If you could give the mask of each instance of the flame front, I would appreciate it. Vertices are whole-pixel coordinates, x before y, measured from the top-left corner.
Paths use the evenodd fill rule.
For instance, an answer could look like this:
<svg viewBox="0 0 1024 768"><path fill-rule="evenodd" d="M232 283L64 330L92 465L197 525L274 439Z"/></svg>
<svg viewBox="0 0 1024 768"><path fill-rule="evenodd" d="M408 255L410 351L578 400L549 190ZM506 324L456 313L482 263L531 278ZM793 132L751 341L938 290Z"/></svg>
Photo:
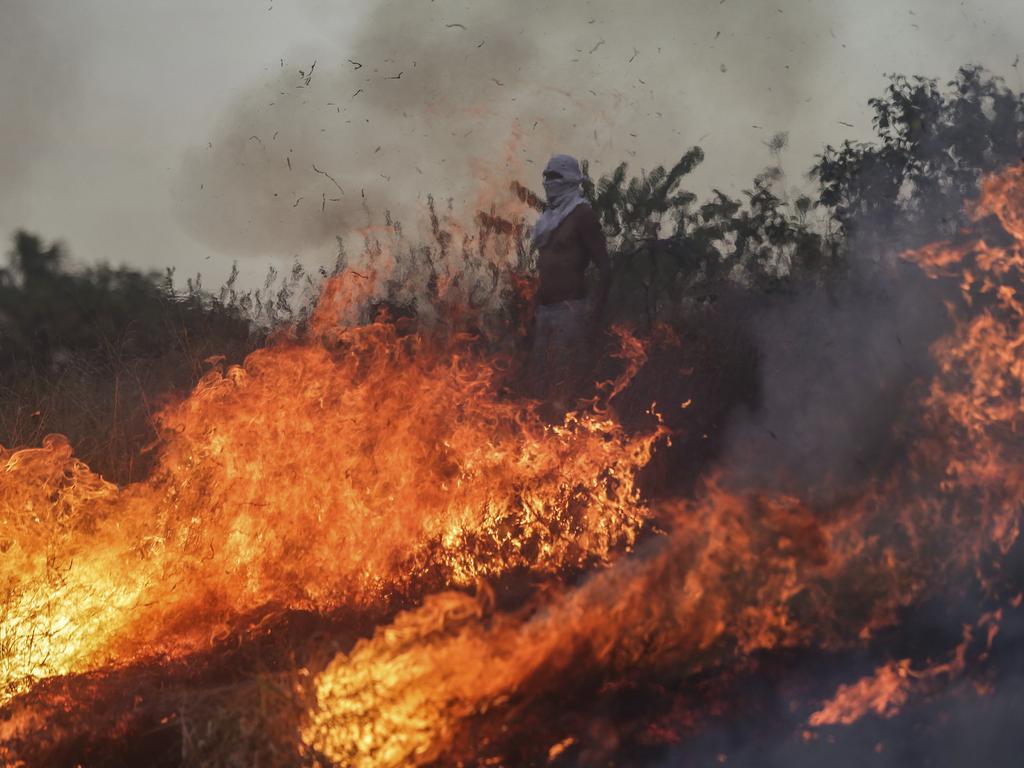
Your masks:
<svg viewBox="0 0 1024 768"><path fill-rule="evenodd" d="M638 674L668 674L680 679L714 665L739 665L758 649L808 644L832 648L854 645L895 620L897 611L966 571L982 571L987 559L1006 551L1018 535L1024 492L1020 431L1024 405L1024 312L1015 292L1024 284L1024 170L988 180L976 215L996 214L1017 242L1002 249L977 240L961 246L938 245L905 255L936 278L954 272L962 278L962 301L949 304L957 328L932 349L939 368L914 415L924 428L906 461L864 489L858 498L832 508L812 510L796 498L729 493L714 483L698 502L668 504L656 514L669 534L576 588L561 592L524 615L484 616L471 599L455 594L439 595L337 658L316 682L318 703L305 734L306 742L337 764L372 766L424 765L451 754L452 745L467 743L458 731L495 708L510 717L517 698L541 698L591 673L608 684ZM906 661L883 667L876 676L839 692L836 701L816 715L813 724L848 723L868 712L892 713L907 696Z"/></svg>
<svg viewBox="0 0 1024 768"><path fill-rule="evenodd" d="M335 328L321 344L280 343L250 355L244 366L209 373L188 399L159 415L165 438L158 470L146 482L119 489L91 473L59 438L49 439L42 448L0 453L5 598L0 626L6 695L24 691L34 679L129 662L152 654L186 654L237 628L238 618L257 610L297 608L319 611L386 604L430 585L464 586L518 567L545 573L597 564L630 545L649 512L639 499L634 472L645 464L659 432L630 437L605 413L570 414L563 425L551 429L534 412L532 404L499 397L493 390L494 363L475 355L465 338L441 347L420 334L400 335L393 324ZM336 297L345 285L334 285L327 294Z"/></svg>
<svg viewBox="0 0 1024 768"><path fill-rule="evenodd" d="M970 573L987 585L992 563L1017 540L1024 495L1021 426L1024 413L1024 171L1016 169L986 181L976 215L995 216L1014 241L1000 246L982 240L935 245L904 255L934 278L956 279L960 293L948 303L955 330L934 344L935 373L905 410L911 442L904 458L853 495L825 506L767 489L737 491L723 469L696 498L644 502L636 481L663 432L654 419L647 433L627 433L606 407L580 410L552 428L537 415L534 404L502 393L495 380L502 363L479 352L469 338L403 331L392 322L339 322L367 288L362 276L347 272L326 286L309 340L282 339L250 356L243 366L208 373L188 399L161 412L160 463L149 479L120 489L96 476L55 436L36 449L0 450L0 542L4 595L0 610L0 662L7 701L44 678L193 653L277 610L375 609L392 618L318 671L299 750L342 765L398 766L500 753L500 727L537 701L579 683L599 692L640 675L680 682L708 669L742 668L759 650L812 645L830 650L854 646L896 620L900 609ZM850 722L868 711L889 714L911 693L908 662L900 660L847 687L810 719L813 725ZM524 571L547 585L514 608L495 608L485 583ZM625 334L626 374L605 391L618 391L642 362L643 347ZM539 754L560 755L578 746L579 733L552 733Z"/></svg>

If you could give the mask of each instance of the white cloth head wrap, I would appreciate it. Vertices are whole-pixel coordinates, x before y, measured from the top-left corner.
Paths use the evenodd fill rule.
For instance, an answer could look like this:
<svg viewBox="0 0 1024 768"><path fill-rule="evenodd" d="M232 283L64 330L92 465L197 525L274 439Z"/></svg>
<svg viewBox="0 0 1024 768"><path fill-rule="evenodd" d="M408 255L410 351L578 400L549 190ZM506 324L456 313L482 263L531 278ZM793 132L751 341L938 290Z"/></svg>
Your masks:
<svg viewBox="0 0 1024 768"><path fill-rule="evenodd" d="M580 187L585 178L576 159L568 155L554 155L549 161L544 172L558 172L562 179L544 179L543 186L546 194L548 205L536 223L533 232L533 243L538 248L544 247L549 241L553 233L569 214L579 205L587 203Z"/></svg>

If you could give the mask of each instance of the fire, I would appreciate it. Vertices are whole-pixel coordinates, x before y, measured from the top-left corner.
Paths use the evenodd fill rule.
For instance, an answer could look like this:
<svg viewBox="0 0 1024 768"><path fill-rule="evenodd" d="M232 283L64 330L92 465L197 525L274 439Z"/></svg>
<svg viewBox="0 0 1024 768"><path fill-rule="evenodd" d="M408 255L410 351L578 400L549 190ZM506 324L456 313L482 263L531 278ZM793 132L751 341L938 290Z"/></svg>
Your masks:
<svg viewBox="0 0 1024 768"><path fill-rule="evenodd" d="M658 510L658 520L670 531L663 540L520 615L485 616L470 598L454 594L434 596L422 608L402 615L329 665L316 682L317 704L304 735L307 744L339 765L390 766L430 763L464 740L459 731L494 709L505 713L519 697L543 697L588 670L612 681L631 674L672 674L677 680L714 665L739 664L755 650L802 644L847 647L894 621L899 609L942 585L962 569L980 569L992 549L1005 552L1018 535L1024 492L1019 433L1024 391L1024 315L1012 284L1024 284L1024 240L1002 250L981 242L936 246L905 255L937 278L955 266L963 276L963 302L949 305L957 327L932 350L939 366L917 415L928 430L903 464L840 508L814 511L796 499L732 493L714 483L698 502ZM908 696L908 662L899 662L846 689L811 719L813 725L852 721L869 710L893 714ZM1024 171L986 184L977 215L995 212L1011 233L1024 234L1016 208L1005 205L1006 196L1024 189ZM977 314L975 293L993 300L990 310ZM843 610L844 602L857 603L859 610Z"/></svg>
<svg viewBox="0 0 1024 768"><path fill-rule="evenodd" d="M718 504L678 511L677 531L588 580L585 584L516 615L486 616L471 598L453 592L430 597L421 609L406 613L327 667L317 682L318 707L304 736L311 745L337 763L373 766L424 764L441 757L466 719L504 706L528 686L560 687L573 675L600 668L608 678L650 664L678 666L695 673L723 656L722 639L730 631L745 652L778 644L793 633L781 604L798 588L797 560L803 554L816 561L819 541L811 531L788 552L772 540L784 531L799 537L801 511L790 508L791 500L763 501L759 506L769 520L747 531L750 509L745 501L723 497ZM779 558L751 563L754 569L744 573L743 556L763 545L775 550Z"/></svg>
<svg viewBox="0 0 1024 768"><path fill-rule="evenodd" d="M840 724L849 725L870 712L884 718L894 718L916 690L939 678L954 679L966 671L968 650L973 638L973 627L964 625L962 642L954 650L951 659L944 663L933 664L918 670L912 669L910 658L891 662L877 668L874 673L852 684L840 685L835 695L808 719L809 725L816 727ZM998 632L1002 611L982 614L977 623L977 627L986 629L985 656L991 648L992 641ZM974 687L981 696L989 690L986 684L977 682Z"/></svg>
<svg viewBox="0 0 1024 768"><path fill-rule="evenodd" d="M37 448L0 451L0 664L7 703L46 678L121 667L144 659L185 658L281 610L374 610L377 629L310 672L308 712L295 750L342 765L389 766L502 759L503 728L533 706L577 687L595 699L639 676L682 691L697 674L754 668L759 651L810 646L831 650L855 647L898 619L901 609L972 574L996 597L989 566L1018 539L1024 488L1021 430L1024 403L1024 169L986 180L976 216L995 216L1014 241L1003 245L979 239L938 244L904 255L928 274L957 287L948 304L954 330L934 345L935 371L905 408L906 455L865 487L827 505L768 490L736 487L723 467L694 498L650 500L642 496L637 476L665 434L656 417L641 433L624 430L607 403L643 364L644 345L622 332L625 373L602 388L602 399L552 426L540 419L535 404L501 390L504 359L454 322L442 332L359 315L377 288L371 276L348 272L328 283L305 335L283 336L236 367L211 370L188 398L162 411L158 467L147 481L120 488L93 474L57 436ZM916 673L909 659L884 664L871 676L844 686L809 718L811 726L851 722L869 711L889 717L914 694L914 681L965 664L959 649L953 663ZM536 745L539 761L582 749L588 736L557 722ZM514 604L498 604L488 583L524 573L543 586ZM990 645L999 624L995 612L981 621ZM660 722L647 732L673 733Z"/></svg>
<svg viewBox="0 0 1024 768"><path fill-rule="evenodd" d="M239 617L260 610L299 608L322 612L396 601L430 584L462 587L518 567L544 574L599 564L630 546L649 513L639 496L634 473L646 463L659 432L628 437L607 413L580 412L554 428L545 424L528 404L495 394L496 363L474 351L469 337L442 343L383 322L332 329L330 336L310 345L284 340L249 357L243 366L211 371L188 399L159 415L165 436L158 470L146 482L120 489L91 473L57 437L37 449L3 452L0 479L6 596L2 618L4 679L8 696L26 689L35 679L124 663L154 654L185 654L237 629ZM327 289L324 305L336 313L345 282L358 280L345 274Z"/></svg>
<svg viewBox="0 0 1024 768"><path fill-rule="evenodd" d="M910 679L908 675L910 660L905 659L878 668L872 676L865 677L853 684L840 686L834 698L809 717L809 725L816 726L843 724L851 724L870 712L886 718L894 717L909 698Z"/></svg>

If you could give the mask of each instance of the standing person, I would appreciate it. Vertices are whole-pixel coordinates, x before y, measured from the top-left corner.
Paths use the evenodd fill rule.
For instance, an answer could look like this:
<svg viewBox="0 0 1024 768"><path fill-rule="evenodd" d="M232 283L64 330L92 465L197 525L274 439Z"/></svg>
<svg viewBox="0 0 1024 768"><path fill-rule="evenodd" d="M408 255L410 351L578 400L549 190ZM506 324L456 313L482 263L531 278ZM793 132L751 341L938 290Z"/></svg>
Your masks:
<svg viewBox="0 0 1024 768"><path fill-rule="evenodd" d="M591 347L595 346L597 333L607 300L611 273L605 238L597 216L583 195L581 188L584 178L577 160L569 155L554 155L543 172L543 183L548 205L534 227L533 242L538 251L539 280L530 374L539 397L545 399L553 411L560 415L567 410L572 397L579 394L583 366ZM597 288L593 296L588 296L585 271L592 262L600 272Z"/></svg>

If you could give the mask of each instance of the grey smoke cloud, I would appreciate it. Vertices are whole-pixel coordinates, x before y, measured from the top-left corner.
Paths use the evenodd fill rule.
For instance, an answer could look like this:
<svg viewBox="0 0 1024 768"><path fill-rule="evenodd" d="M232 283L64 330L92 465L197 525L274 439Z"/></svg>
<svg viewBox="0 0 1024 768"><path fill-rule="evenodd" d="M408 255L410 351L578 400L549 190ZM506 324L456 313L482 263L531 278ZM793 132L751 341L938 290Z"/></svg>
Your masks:
<svg viewBox="0 0 1024 768"><path fill-rule="evenodd" d="M332 184L308 168L286 175L284 136L346 186L365 184L372 211L402 201L407 229L425 191L472 202L470 154L502 166L502 150L518 116L522 139L515 155L526 176L554 150L589 156L598 172L626 159L634 170L670 161L685 148L700 143L707 158L689 182L697 193L717 187L736 195L770 158L762 142L778 131L790 132L783 165L795 185L825 143L871 138L867 100L881 92L886 71L950 78L961 64L978 62L1024 90L1019 0L970 0L947 4L918 0L777 0L774 4L712 0L619 4L607 2L398 2L299 0L262 4L241 0L140 3L135 0L5 0L0 3L0 231L26 226L47 237L65 237L74 257L88 263L104 259L149 269L176 265L180 275L200 270L215 284L239 254L257 256L240 264L249 284L261 283L267 256L317 258L298 244L321 241L329 252L334 227L364 225L367 216L358 202L334 203L319 215L320 194L330 203ZM409 79L420 68L434 72L435 88L451 97L429 113L371 108L381 85L428 88L427 78ZM243 142L256 133L265 141L280 130L265 159ZM305 69L319 58L310 88L295 90L299 69ZM400 81L384 81L394 63L409 67ZM535 129L522 106L524 99L542 113ZM493 56L507 38L517 51ZM446 112L453 104L471 104L473 112ZM367 125L387 143L360 134ZM273 184L256 171L268 163ZM357 72L345 59L350 57L366 65Z"/></svg>
<svg viewBox="0 0 1024 768"><path fill-rule="evenodd" d="M179 215L188 227L216 247L236 253L290 252L316 246L369 223L371 216L389 208L407 223L418 216L426 193L454 200L455 209L468 212L503 193L512 177L531 184L549 154L566 151L592 160L594 172L606 171L624 159L635 169L671 161L700 138L728 144L736 168L768 153L750 125L801 97L811 70L792 64L821 56L827 39L816 33L825 22L812 7L800 3L781 24L776 7L739 8L664 0L637 8L606 0L584 4L554 4L533 0L511 4L492 0L467 6L456 2L416 3L380 2L361 20L351 47L306 52L303 61L283 60L275 77L251 89L228 109L211 141L188 152L178 182ZM720 54L707 55L707 45L722 47Z"/></svg>
<svg viewBox="0 0 1024 768"><path fill-rule="evenodd" d="M20 208L25 189L35 163L59 133L62 108L75 87L78 79L75 61L80 49L79 41L72 37L56 37L46 34L38 5L19 0L4 3L0 31L0 159L0 206Z"/></svg>
<svg viewBox="0 0 1024 768"><path fill-rule="evenodd" d="M884 475L890 462L904 450L898 436L907 412L909 388L931 375L935 364L929 353L929 345L950 328L943 302L944 287L889 253L876 257L856 250L851 258L852 275L837 292L818 288L797 299L787 298L755 312L754 331L760 353L761 402L756 410L735 415L729 428L726 461L730 479L754 487L773 487L825 503L849 488L861 487L866 477Z"/></svg>

